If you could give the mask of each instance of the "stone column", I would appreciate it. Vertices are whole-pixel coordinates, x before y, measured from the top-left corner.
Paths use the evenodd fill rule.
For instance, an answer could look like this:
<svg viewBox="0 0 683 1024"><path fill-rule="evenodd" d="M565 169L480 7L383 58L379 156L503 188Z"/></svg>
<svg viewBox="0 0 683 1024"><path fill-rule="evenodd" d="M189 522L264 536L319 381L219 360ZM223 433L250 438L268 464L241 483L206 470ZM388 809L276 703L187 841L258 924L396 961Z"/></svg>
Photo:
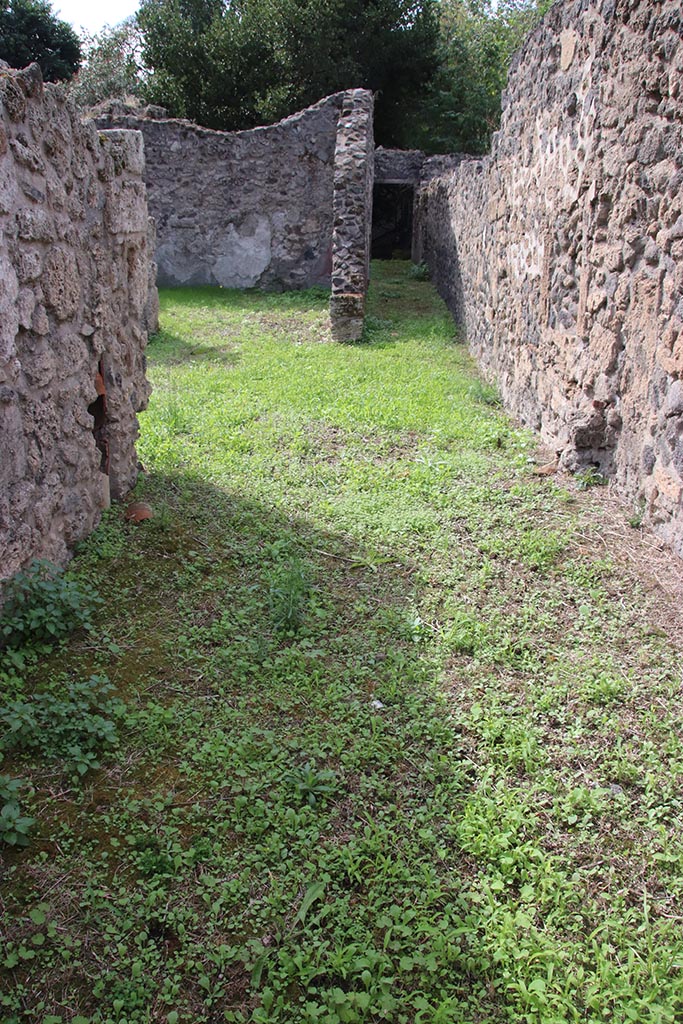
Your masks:
<svg viewBox="0 0 683 1024"><path fill-rule="evenodd" d="M373 102L372 93L356 88L345 93L338 121L334 168L332 265L332 288L330 304L331 329L334 340L342 342L359 340L362 334L369 268L374 161Z"/></svg>

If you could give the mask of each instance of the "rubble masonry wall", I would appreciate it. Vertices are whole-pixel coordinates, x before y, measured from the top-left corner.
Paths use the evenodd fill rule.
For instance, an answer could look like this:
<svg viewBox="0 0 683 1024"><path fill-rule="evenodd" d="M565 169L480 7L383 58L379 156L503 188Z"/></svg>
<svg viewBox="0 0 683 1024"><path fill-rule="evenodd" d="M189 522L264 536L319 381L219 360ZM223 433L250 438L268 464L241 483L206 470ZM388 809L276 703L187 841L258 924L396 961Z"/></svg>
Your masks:
<svg viewBox="0 0 683 1024"><path fill-rule="evenodd" d="M334 160L338 118L345 93L338 93L274 125L236 132L208 130L187 121L110 115L96 119L102 127L124 127L141 131L145 141L146 173L150 210L156 224L158 285L216 285L235 288L294 289L329 283L332 265L332 219Z"/></svg>
<svg viewBox="0 0 683 1024"><path fill-rule="evenodd" d="M144 181L143 141L139 133L120 131L99 133L92 124L85 125L60 86L44 85L36 64L19 73L0 66L0 490L0 579L8 577L36 556L62 563L73 546L93 529L110 497L123 495L136 481L137 412L145 407L148 397L144 353L148 327L155 328L157 290L150 284L152 251Z"/></svg>
<svg viewBox="0 0 683 1024"><path fill-rule="evenodd" d="M683 13L677 0L573 0L555 5L522 48L510 73L501 126L487 159L426 160L416 203L415 258L427 260L438 288L466 330L469 345L487 374L499 383L506 406L524 422L540 430L570 469L592 465L614 476L621 491L644 510L645 520L683 556Z"/></svg>

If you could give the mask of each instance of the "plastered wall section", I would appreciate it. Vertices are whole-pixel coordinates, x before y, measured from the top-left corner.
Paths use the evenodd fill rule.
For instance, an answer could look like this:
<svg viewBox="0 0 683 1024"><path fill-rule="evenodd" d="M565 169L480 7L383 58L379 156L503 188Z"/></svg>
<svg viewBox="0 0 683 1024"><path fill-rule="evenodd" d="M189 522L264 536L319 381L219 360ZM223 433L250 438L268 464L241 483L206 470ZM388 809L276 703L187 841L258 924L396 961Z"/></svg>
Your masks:
<svg viewBox="0 0 683 1024"><path fill-rule="evenodd" d="M0 579L8 577L36 556L63 563L74 545L91 531L110 497L122 495L135 483L138 467L134 446L138 430L136 414L148 399L144 353L149 325L154 327L156 294L151 279L150 234L144 180L143 140L139 133L116 131L99 134L93 124L84 125L59 86L43 85L37 65L19 73L0 66ZM96 439L93 409L97 410L100 423Z"/></svg>
<svg viewBox="0 0 683 1024"><path fill-rule="evenodd" d="M332 247L333 259L331 286L330 313L332 337L337 341L344 342L360 340L363 331L365 304L369 275L370 241L371 236L374 162L373 103L372 93L358 89L346 92L338 121L334 169L334 190L333 207L334 221Z"/></svg>
<svg viewBox="0 0 683 1024"><path fill-rule="evenodd" d="M318 284L329 286L332 266L332 220L334 161L338 119L345 94L340 92L277 124L239 132L212 131L185 121L113 116L97 119L98 126L134 128L142 132L145 142L146 172L150 209L156 223L158 284L171 286L204 284L240 288L255 287L274 290L303 288Z"/></svg>
<svg viewBox="0 0 683 1024"><path fill-rule="evenodd" d="M495 135L490 158L455 160L452 166L426 161L416 205L416 256L427 260L440 290L465 328L469 344L487 374L498 381L507 407L544 435L570 469L593 465L614 477L620 489L679 555L683 555L683 32L681 5L673 0L582 0L555 5L522 49L510 74L500 133Z"/></svg>

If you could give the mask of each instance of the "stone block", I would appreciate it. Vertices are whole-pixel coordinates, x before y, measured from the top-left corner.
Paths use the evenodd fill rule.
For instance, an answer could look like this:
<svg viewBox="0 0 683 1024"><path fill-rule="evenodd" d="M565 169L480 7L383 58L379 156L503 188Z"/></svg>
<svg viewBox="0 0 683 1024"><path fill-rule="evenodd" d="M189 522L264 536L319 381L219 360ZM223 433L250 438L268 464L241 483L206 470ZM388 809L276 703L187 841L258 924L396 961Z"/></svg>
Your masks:
<svg viewBox="0 0 683 1024"><path fill-rule="evenodd" d="M146 195L144 185L138 181L114 181L108 185L106 196L105 219L108 230L115 235L145 234L147 229L147 210Z"/></svg>
<svg viewBox="0 0 683 1024"><path fill-rule="evenodd" d="M54 247L48 254L45 261L41 281L46 306L52 310L58 320L66 320L74 316L79 307L81 296L81 284L76 257L74 253L61 247Z"/></svg>

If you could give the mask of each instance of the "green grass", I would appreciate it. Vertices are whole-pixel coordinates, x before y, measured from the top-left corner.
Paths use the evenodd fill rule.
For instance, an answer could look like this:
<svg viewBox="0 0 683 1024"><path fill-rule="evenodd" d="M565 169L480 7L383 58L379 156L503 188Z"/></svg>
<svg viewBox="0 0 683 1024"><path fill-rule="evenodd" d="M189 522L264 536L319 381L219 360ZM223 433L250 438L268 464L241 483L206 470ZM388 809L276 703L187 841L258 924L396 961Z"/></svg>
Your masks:
<svg viewBox="0 0 683 1024"><path fill-rule="evenodd" d="M43 752L7 746L2 773L25 780L21 810L36 820L28 847L6 851L0 1020L66 1024L238 1022L441 1024L680 1021L683 1017L683 723L680 655L656 624L657 608L635 579L596 543L582 508L600 494L576 495L531 472L533 442L503 415L495 390L481 383L432 285L412 278L405 264L375 266L366 343L341 347L328 341L324 292L270 295L197 289L162 294L162 330L148 350L154 395L141 421L140 455L148 471L135 493L153 506L156 518L134 526L114 507L71 565L72 577L95 584L103 600L92 632L77 634L42 659L6 660L0 677L14 700L64 681L108 676L121 702L115 744L79 782L45 742Z"/></svg>

